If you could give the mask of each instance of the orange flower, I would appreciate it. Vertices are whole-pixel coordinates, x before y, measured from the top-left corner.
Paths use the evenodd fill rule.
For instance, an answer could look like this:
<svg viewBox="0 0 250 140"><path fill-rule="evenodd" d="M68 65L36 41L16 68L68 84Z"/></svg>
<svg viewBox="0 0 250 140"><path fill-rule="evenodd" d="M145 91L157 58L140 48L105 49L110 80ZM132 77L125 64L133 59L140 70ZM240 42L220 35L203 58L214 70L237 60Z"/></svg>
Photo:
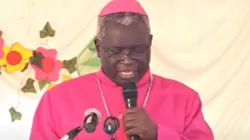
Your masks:
<svg viewBox="0 0 250 140"><path fill-rule="evenodd" d="M17 70L23 70L25 67L26 63L30 62L29 61L29 58L33 55L32 51L24 48L20 43L17 43L13 44L11 48L10 48L6 46L3 47L3 58L0 59L0 66L6 66L6 71L7 73L11 73Z"/></svg>

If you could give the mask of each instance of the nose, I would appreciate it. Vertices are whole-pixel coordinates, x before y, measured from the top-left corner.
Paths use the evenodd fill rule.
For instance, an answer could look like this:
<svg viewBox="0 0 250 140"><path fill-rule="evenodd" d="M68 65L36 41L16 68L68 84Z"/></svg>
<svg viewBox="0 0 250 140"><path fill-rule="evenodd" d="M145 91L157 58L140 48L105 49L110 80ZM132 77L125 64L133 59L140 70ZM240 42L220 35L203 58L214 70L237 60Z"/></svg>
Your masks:
<svg viewBox="0 0 250 140"><path fill-rule="evenodd" d="M125 49L123 52L124 56L123 61L124 64L132 64L132 53L129 49Z"/></svg>
<svg viewBox="0 0 250 140"><path fill-rule="evenodd" d="M133 61L131 55L129 55L127 54L123 61L124 64L132 64Z"/></svg>

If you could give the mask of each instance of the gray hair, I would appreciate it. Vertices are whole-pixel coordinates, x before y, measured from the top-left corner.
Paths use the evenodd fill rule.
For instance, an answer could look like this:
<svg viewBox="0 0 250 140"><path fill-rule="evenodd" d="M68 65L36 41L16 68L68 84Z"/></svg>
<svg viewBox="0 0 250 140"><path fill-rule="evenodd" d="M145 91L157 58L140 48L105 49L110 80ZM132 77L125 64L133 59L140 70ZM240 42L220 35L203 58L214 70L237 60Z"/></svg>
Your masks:
<svg viewBox="0 0 250 140"><path fill-rule="evenodd" d="M134 23L140 23L144 24L146 28L148 33L152 32L150 31L150 27L149 20L148 16L146 16L136 13L126 12L128 13L117 13L111 14L101 17L98 18L98 22L96 38L99 40L101 40L105 35L106 26L108 23L121 24L127 26L128 26Z"/></svg>

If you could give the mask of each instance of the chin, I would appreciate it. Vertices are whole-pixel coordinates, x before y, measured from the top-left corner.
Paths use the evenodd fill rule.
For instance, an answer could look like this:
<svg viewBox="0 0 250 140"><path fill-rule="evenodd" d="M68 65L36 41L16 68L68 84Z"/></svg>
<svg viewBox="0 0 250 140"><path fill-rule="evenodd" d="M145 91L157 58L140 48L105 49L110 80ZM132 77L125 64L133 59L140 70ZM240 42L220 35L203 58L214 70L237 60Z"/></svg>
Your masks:
<svg viewBox="0 0 250 140"><path fill-rule="evenodd" d="M135 82L135 84L138 80L139 82L139 78L135 77L127 79L123 78L118 78L116 81L117 84L120 85L121 85L127 82Z"/></svg>

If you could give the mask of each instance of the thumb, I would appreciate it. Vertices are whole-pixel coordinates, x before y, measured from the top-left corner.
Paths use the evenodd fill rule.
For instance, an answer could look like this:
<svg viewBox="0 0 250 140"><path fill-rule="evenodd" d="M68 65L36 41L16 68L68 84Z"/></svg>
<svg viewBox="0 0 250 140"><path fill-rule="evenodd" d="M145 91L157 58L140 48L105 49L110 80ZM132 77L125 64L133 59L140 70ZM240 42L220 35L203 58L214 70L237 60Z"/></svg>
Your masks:
<svg viewBox="0 0 250 140"><path fill-rule="evenodd" d="M117 117L120 119L122 119L123 115L124 114L121 114Z"/></svg>

